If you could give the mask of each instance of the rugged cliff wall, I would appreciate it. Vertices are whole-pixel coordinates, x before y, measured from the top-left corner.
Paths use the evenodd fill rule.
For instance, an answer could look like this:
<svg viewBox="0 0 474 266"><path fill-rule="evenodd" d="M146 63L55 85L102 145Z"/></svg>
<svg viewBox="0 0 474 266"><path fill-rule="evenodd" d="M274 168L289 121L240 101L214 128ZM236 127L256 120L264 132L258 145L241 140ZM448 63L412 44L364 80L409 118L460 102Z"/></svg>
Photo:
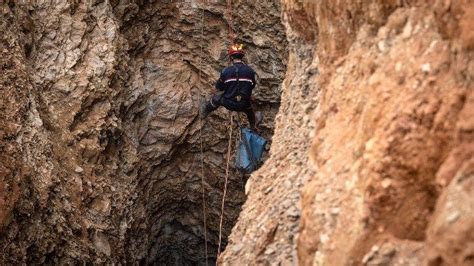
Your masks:
<svg viewBox="0 0 474 266"><path fill-rule="evenodd" d="M289 1L283 1L284 19L290 44L290 56L270 159L265 166L249 179L248 199L230 237L230 244L221 260L228 265L240 264L323 265L472 265L474 261L474 196L474 118L473 78L474 20L474 6L471 1L330 1ZM300 190L303 198L298 200Z"/></svg>
<svg viewBox="0 0 474 266"><path fill-rule="evenodd" d="M258 70L260 86L256 92L258 108L266 113L262 133L269 139L275 128L269 157L265 165L250 177L246 185L236 173L231 173L224 227L225 237L232 230L226 250L219 259L225 265L279 264L284 265L472 265L474 261L474 101L473 94L474 4L468 0L308 1L282 0L264 1L234 1L233 20L239 40L248 45L248 62ZM203 215L202 217L198 105L201 97L209 93L220 68L224 65L228 22L225 1L109 1L36 1L30 4L19 1L3 1L0 20L0 232L1 264L36 263L97 263L204 264ZM210 263L215 263L227 141L228 113L221 109L203 124L205 193L207 206Z"/></svg>
<svg viewBox="0 0 474 266"><path fill-rule="evenodd" d="M1 52L0 99L0 242L0 264L37 263L100 263L137 262L169 264L202 264L204 260L204 243L202 214L198 107L200 98L210 93L220 70L226 63L227 28L226 5L225 1L2 1L0 23ZM262 127L264 134L270 139L273 129L273 119L279 107L281 84L285 72L286 58L286 39L280 19L280 3L276 1L242 1L234 4L233 19L238 40L247 45L249 62L259 74L259 87L256 92L258 108L265 111L266 117ZM203 124L204 172L208 222L209 256L215 261L227 142L228 113L221 109ZM224 224L224 242L234 223L245 197L242 178L231 172ZM202 79L197 76L201 69Z"/></svg>

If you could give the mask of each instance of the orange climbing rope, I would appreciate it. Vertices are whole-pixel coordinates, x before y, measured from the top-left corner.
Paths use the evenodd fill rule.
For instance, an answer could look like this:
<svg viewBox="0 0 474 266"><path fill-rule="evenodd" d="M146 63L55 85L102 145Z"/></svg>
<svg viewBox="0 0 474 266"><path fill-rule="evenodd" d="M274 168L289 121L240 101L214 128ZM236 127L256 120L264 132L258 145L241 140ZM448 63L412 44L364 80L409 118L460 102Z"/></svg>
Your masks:
<svg viewBox="0 0 474 266"><path fill-rule="evenodd" d="M217 258L220 256L222 239L222 232L224 213L225 200L227 191L228 180L229 174L230 163L231 153L232 147L231 147L233 131L233 119L232 112L229 112L230 116L229 135L227 158L225 176L225 180L224 185L222 201L221 206L221 213L219 227L219 236L218 249Z"/></svg>
<svg viewBox="0 0 474 266"><path fill-rule="evenodd" d="M232 4L232 0L227 0L227 12L228 28L228 32L229 46L233 44L235 39L235 34L233 28L233 21Z"/></svg>
<svg viewBox="0 0 474 266"><path fill-rule="evenodd" d="M233 125L233 117L232 112L229 112L230 116L229 136L226 165L225 176L225 180L224 184L222 200L221 205L221 212L219 226L219 238L217 254L217 260L221 254L222 236L222 231L224 215L225 201L227 190L228 181L230 164L232 145ZM228 47L234 43L235 35L233 30L232 13L232 0L227 0L227 9L228 31L228 38L229 42Z"/></svg>
<svg viewBox="0 0 474 266"><path fill-rule="evenodd" d="M230 164L232 146L233 124L233 119L232 112L230 112L229 138L228 145L226 168L225 174L225 178L222 201L221 206L221 212L219 226L219 240L217 254L218 259L221 253L222 237L222 231L224 215L225 199L226 198L228 181ZM206 203L205 189L204 170L204 156L203 151L202 128L203 125L201 116L200 115L199 124L200 143L201 167L201 176L202 198L203 218L204 228L205 248L204 252L205 252L206 265L208 265L208 249L207 226L207 217L206 212L207 208ZM233 43L235 38L235 34L233 30L232 13L232 0L227 0L227 9L228 31L229 46ZM204 39L204 16L205 12L203 7L201 17L201 31L200 48L201 56L203 53L203 45L202 43ZM203 69L199 68L199 83L203 82L202 81L202 70ZM199 60L199 66L202 62L202 56Z"/></svg>
<svg viewBox="0 0 474 266"><path fill-rule="evenodd" d="M206 266L208 266L208 249L207 226L207 220L206 209L207 211L205 192L204 167L203 143L202 136L202 126L203 126L201 113L199 115L200 119L199 120L200 147L200 158L201 163L200 167L202 194L202 198L203 220L205 248L204 252L205 254ZM203 53L203 45L202 43L204 39L204 16L205 12L203 7L201 15L201 33L200 48L201 56ZM199 68L199 85L202 81L202 68ZM202 55L199 60L199 66L202 62Z"/></svg>

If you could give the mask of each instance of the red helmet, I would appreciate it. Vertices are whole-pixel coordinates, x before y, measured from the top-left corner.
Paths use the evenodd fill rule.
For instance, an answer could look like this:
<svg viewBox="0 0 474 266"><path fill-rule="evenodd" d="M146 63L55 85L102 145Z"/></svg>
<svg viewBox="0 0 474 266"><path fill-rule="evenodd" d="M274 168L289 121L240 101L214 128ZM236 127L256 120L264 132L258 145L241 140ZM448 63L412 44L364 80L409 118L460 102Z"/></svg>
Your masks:
<svg viewBox="0 0 474 266"><path fill-rule="evenodd" d="M243 48L243 44L233 44L228 50L228 56L236 55L238 54L245 55L245 52Z"/></svg>

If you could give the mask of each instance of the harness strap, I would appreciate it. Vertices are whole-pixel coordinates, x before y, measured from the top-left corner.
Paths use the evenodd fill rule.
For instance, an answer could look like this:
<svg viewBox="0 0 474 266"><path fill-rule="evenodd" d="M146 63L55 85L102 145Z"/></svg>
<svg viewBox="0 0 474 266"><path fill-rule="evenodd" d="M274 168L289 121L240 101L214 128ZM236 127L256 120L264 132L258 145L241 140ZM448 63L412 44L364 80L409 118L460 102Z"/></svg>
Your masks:
<svg viewBox="0 0 474 266"><path fill-rule="evenodd" d="M252 82L252 83L254 82L250 80L245 78L246 79L241 79L240 76L240 68L238 67L234 64L233 67L235 70L235 80L232 78L225 82L231 81L235 81L237 83L229 90L231 90L230 97L234 99L237 97L239 97L242 99L250 100L250 97L248 97L245 95L241 93L240 83L238 83L242 80L246 81L247 82ZM236 99L239 101L240 103L240 99Z"/></svg>
<svg viewBox="0 0 474 266"><path fill-rule="evenodd" d="M239 69L234 63L233 67L235 68L236 79L236 83L235 87L236 85L238 95L240 95L240 91L239 80L240 76L239 78ZM235 92L234 93L235 95Z"/></svg>

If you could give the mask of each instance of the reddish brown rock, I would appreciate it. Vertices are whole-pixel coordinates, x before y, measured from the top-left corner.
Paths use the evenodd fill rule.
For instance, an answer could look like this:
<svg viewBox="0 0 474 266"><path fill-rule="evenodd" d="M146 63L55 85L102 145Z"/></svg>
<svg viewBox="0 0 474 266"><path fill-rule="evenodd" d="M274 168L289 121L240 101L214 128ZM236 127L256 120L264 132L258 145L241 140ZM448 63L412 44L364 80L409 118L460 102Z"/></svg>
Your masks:
<svg viewBox="0 0 474 266"><path fill-rule="evenodd" d="M0 23L1 44L0 49L0 231L0 264L112 264L116 263L203 264L205 260L202 212L198 106L202 97L209 95L222 67L227 64L226 53L229 19L225 2L218 1L2 1ZM243 1L234 4L232 23L238 41L246 44L249 64L255 68L259 77L259 86L255 92L258 109L266 112L261 132L270 140L273 130L273 119L279 108L281 85L286 66L286 38L280 19L280 4L276 1ZM204 171L210 263L216 258L222 191L224 182L228 113L219 109L203 124ZM245 198L243 181L236 171L232 170L223 227L224 245Z"/></svg>
<svg viewBox="0 0 474 266"><path fill-rule="evenodd" d="M262 129L268 139L275 129L268 161L245 184L235 171L231 173L223 226L225 250L218 262L228 265L472 265L474 256L473 169L474 140L473 55L473 3L467 0L313 1L284 0L280 1L234 1L232 27L248 48L248 62L258 70L260 87L256 91L258 107L267 114ZM2 1L0 23L0 198L0 264L131 264L205 264L201 197L199 100L209 93L220 68L224 66L229 19L224 1L110 1L79 3L38 1L30 5L15 1ZM204 122L204 169L210 263L215 263L227 141L228 113L221 109Z"/></svg>
<svg viewBox="0 0 474 266"><path fill-rule="evenodd" d="M470 167L473 151L472 125L474 121L472 95L474 66L472 62L471 32L468 28L472 23L472 4L467 1L433 1L429 4L416 1L283 1L285 22L290 43L290 59L270 159L261 170L251 177L248 199L230 237L231 245L221 259L227 264L278 264L297 263L303 265L418 265L424 263L432 265L460 265L472 263L472 237L470 231L474 223ZM301 210L299 228L293 231L284 228L291 223L275 210L289 209L293 206ZM297 200L302 193L301 205L295 200L286 205L285 180L290 180ZM269 239L266 233L275 223L279 224L276 234ZM307 97L313 99L306 108L296 109L290 107L305 105ZM239 244L245 246L235 253L231 246ZM273 249L274 255L255 251ZM289 132L294 123L299 126L296 132ZM308 152L306 144L310 141L312 145ZM295 159L286 155L295 153Z"/></svg>

